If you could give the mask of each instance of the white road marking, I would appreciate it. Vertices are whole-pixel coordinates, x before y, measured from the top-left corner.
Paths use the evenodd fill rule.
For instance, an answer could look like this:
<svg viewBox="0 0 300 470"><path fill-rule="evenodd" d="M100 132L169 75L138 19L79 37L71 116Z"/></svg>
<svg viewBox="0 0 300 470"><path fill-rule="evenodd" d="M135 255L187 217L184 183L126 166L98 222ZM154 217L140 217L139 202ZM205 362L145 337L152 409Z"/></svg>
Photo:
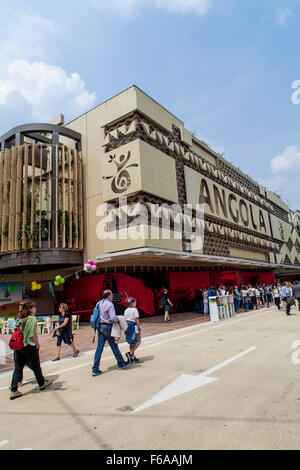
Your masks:
<svg viewBox="0 0 300 470"><path fill-rule="evenodd" d="M252 351L256 349L256 347L251 347L246 350L228 359L200 374L196 376L186 374L182 374L152 397L134 410L130 414L136 413L142 410L153 406L190 391L200 387L218 379L214 378L208 377L208 375L242 357Z"/></svg>
<svg viewBox="0 0 300 470"><path fill-rule="evenodd" d="M250 319L268 312L270 312L270 309L261 309L258 313L254 314L251 312L245 312L239 315L239 317L242 315L246 318L241 318L233 317L232 320L223 321L211 327L207 328L203 328L204 324L203 323L182 328L182 329L173 330L148 337L146 339L154 339L161 336L170 335L182 331L184 331L189 329L202 328L199 330L162 341L139 347L139 351L147 349L152 348L159 345L174 341L197 334L199 334L218 328L229 326L238 322L244 321ZM50 374L44 374L48 376L55 375L74 370L84 367L92 365L93 361L81 364L80 365L56 371ZM53 363L52 361L47 361L41 364L42 369L47 366L58 364L57 362ZM12 374L12 370L4 372L0 374L0 379ZM78 358L85 355L91 355L95 353L95 350L91 350L83 353L78 356ZM119 347L123 349L128 347L127 343L120 343ZM101 362L107 360L114 358L114 356L110 356L106 358L101 358ZM64 358L64 360L77 360L72 357ZM8 384L7 386L0 388L0 391L8 389ZM109 349L109 345L103 349L105 350ZM26 382L31 382L31 379Z"/></svg>

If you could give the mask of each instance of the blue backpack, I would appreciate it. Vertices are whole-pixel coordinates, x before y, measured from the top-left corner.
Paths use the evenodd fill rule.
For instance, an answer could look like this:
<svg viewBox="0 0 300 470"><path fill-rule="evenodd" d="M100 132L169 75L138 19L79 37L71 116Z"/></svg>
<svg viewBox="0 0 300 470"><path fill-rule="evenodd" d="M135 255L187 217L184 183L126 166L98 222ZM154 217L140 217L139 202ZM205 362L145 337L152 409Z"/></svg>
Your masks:
<svg viewBox="0 0 300 470"><path fill-rule="evenodd" d="M91 327L96 330L96 329L100 327L100 300L96 305L91 316L90 321Z"/></svg>

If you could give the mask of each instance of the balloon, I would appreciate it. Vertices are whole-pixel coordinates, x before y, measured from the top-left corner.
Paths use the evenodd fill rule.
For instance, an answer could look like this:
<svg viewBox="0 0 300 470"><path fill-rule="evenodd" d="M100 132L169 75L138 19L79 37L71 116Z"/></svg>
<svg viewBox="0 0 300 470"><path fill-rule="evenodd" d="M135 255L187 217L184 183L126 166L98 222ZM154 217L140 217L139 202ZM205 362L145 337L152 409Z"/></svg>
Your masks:
<svg viewBox="0 0 300 470"><path fill-rule="evenodd" d="M58 274L55 278L56 281L59 282L60 282L61 276L59 275Z"/></svg>
<svg viewBox="0 0 300 470"><path fill-rule="evenodd" d="M65 279L63 278L61 278L60 282L61 284L65 283Z"/></svg>
<svg viewBox="0 0 300 470"><path fill-rule="evenodd" d="M92 271L96 271L97 270L97 266L95 265L92 266Z"/></svg>
<svg viewBox="0 0 300 470"><path fill-rule="evenodd" d="M40 289L42 288L41 284L38 284L37 288Z"/></svg>
<svg viewBox="0 0 300 470"><path fill-rule="evenodd" d="M61 284L57 281L54 282L55 286L59 286Z"/></svg>
<svg viewBox="0 0 300 470"><path fill-rule="evenodd" d="M93 265L94 264L93 260L89 259L91 260L88 260L88 264Z"/></svg>
<svg viewBox="0 0 300 470"><path fill-rule="evenodd" d="M31 290L34 291L36 291L36 287L34 286L32 286Z"/></svg>
<svg viewBox="0 0 300 470"><path fill-rule="evenodd" d="M92 265L88 263L87 265L86 263L86 267L89 271L90 270L92 266L90 266Z"/></svg>

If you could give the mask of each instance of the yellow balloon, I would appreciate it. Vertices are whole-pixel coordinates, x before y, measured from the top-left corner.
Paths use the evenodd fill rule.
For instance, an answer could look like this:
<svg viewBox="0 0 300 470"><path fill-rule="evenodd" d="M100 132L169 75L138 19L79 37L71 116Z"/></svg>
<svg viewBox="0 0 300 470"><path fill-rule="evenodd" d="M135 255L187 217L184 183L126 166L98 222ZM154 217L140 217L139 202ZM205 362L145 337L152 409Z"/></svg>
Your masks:
<svg viewBox="0 0 300 470"><path fill-rule="evenodd" d="M36 290L36 286L32 286L31 290L34 291Z"/></svg>
<svg viewBox="0 0 300 470"><path fill-rule="evenodd" d="M41 287L41 284L38 284L37 287L39 289L41 289L42 285Z"/></svg>

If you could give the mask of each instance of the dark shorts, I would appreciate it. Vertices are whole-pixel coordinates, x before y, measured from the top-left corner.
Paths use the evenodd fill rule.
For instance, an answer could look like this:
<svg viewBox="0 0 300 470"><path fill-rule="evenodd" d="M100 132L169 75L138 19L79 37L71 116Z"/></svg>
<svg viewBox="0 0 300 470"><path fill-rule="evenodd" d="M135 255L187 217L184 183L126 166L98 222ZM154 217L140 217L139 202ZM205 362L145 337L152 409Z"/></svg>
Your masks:
<svg viewBox="0 0 300 470"><path fill-rule="evenodd" d="M62 342L62 340L65 344L70 345L73 343L73 335L70 335L68 331L63 331L65 332L61 332L60 336L57 336L57 345L58 347L61 346Z"/></svg>

